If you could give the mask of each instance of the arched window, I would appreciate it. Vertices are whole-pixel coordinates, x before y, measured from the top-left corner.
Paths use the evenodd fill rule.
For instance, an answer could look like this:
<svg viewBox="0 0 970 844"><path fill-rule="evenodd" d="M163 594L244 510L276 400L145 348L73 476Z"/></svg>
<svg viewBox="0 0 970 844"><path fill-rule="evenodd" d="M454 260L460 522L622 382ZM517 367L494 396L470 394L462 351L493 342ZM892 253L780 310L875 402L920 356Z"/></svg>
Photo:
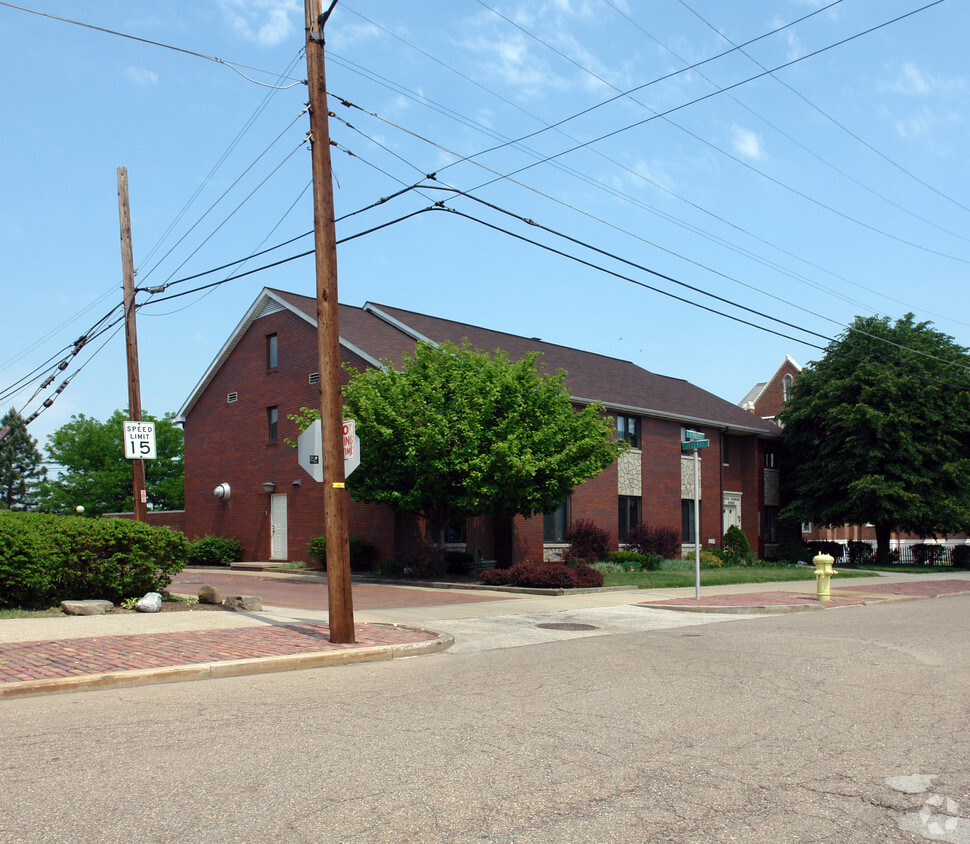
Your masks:
<svg viewBox="0 0 970 844"><path fill-rule="evenodd" d="M786 402L790 401L792 392L793 378L791 374L786 374L783 378L783 391L784 401Z"/></svg>

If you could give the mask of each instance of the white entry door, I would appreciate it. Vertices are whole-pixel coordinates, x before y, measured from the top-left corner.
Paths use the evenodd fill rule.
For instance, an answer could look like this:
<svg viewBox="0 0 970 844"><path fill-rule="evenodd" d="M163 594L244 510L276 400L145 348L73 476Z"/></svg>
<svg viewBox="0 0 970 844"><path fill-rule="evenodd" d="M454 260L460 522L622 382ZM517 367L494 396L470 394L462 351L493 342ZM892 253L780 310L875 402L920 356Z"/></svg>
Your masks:
<svg viewBox="0 0 970 844"><path fill-rule="evenodd" d="M722 533L725 533L732 525L740 528L741 524L740 509L741 504L739 496L732 494L724 494L722 506Z"/></svg>
<svg viewBox="0 0 970 844"><path fill-rule="evenodd" d="M287 531L287 494L272 494L271 499L271 511L270 515L271 525L271 560L286 560L288 556Z"/></svg>

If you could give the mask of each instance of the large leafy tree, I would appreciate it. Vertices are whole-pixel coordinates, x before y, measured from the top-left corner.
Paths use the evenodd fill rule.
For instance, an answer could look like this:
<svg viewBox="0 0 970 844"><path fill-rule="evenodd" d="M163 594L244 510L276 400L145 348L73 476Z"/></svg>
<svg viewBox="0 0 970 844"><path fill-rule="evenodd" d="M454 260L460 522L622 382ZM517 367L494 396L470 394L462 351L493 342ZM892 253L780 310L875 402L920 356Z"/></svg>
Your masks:
<svg viewBox="0 0 970 844"><path fill-rule="evenodd" d="M132 475L131 461L124 456L123 424L129 417L125 411L117 410L104 422L78 414L51 435L45 447L50 463L60 466L60 474L43 486L43 508L55 512L71 512L80 504L88 514L99 515L108 512L130 512L133 508ZM184 505L183 430L173 423L173 414L169 413L160 419L144 413L143 420L155 422L157 459L145 461L147 501L155 509L181 509Z"/></svg>
<svg viewBox="0 0 970 844"><path fill-rule="evenodd" d="M573 407L563 383L565 372L544 373L535 353L513 362L502 352L487 354L463 345L420 343L400 367L354 371L344 393L346 416L355 419L362 446L361 464L346 484L354 501L383 504L402 512L423 515L440 544L450 523L480 515L531 516L553 510L577 484L600 473L615 460L619 448L612 425L598 406ZM305 427L314 414L305 408L296 421Z"/></svg>
<svg viewBox="0 0 970 844"><path fill-rule="evenodd" d="M12 407L0 420L0 429L3 433L3 437L0 441L0 507L16 510L32 509L37 503L37 485L46 478L47 469L43 466L43 458L37 447L37 441L28 432L22 416Z"/></svg>
<svg viewBox="0 0 970 844"><path fill-rule="evenodd" d="M964 531L970 527L970 354L950 338L908 315L892 323L888 317L857 317L847 331L829 346L823 359L803 370L794 385L791 399L781 416L787 450L786 482L792 499L781 515L828 526L872 523L876 530L878 559L888 560L891 532L899 530L926 536Z"/></svg>

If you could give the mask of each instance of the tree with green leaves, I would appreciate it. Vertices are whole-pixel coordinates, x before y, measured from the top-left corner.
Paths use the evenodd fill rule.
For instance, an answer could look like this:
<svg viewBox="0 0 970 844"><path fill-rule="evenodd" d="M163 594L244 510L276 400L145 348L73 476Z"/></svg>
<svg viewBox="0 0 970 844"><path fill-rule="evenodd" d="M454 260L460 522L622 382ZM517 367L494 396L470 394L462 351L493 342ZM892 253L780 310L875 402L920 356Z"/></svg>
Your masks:
<svg viewBox="0 0 970 844"><path fill-rule="evenodd" d="M530 516L552 511L577 484L600 473L614 461L620 448L611 421L597 404L575 409L564 386L565 372L544 373L536 353L513 362L501 350L489 355L467 345L419 343L400 368L352 370L350 382L344 387L345 415L355 420L362 446L361 464L346 483L354 501L386 505L397 511L424 516L436 544L443 543L448 526L474 516ZM304 429L318 414L305 408L292 418Z"/></svg>
<svg viewBox="0 0 970 844"><path fill-rule="evenodd" d="M77 506L84 506L86 514L97 515L109 512L132 512L133 506L132 473L131 460L125 457L123 438L123 423L130 418L125 410L117 410L104 422L80 414L72 417L69 422L51 434L45 448L50 462L60 467L59 475L43 485L43 509L55 512L73 512ZM184 505L184 464L183 459L184 437L182 429L173 423L174 414L169 413L160 419L144 413L143 420L155 422L157 459L145 461L147 502L151 508L162 510L181 509Z"/></svg>
<svg viewBox="0 0 970 844"><path fill-rule="evenodd" d="M47 471L43 464L43 457L37 447L37 440L29 435L22 416L12 407L0 420L0 431L2 435L0 442L0 507L15 510L28 510L37 507L37 487L46 477Z"/></svg>
<svg viewBox="0 0 970 844"><path fill-rule="evenodd" d="M781 415L786 447L786 484L791 499L781 517L828 526L872 523L876 529L878 561L888 562L891 533L898 530L925 536L967 531L970 526L970 354L951 338L909 314L893 323L886 317L857 317L845 333L830 344L823 359L805 368L794 384L791 399Z"/></svg>

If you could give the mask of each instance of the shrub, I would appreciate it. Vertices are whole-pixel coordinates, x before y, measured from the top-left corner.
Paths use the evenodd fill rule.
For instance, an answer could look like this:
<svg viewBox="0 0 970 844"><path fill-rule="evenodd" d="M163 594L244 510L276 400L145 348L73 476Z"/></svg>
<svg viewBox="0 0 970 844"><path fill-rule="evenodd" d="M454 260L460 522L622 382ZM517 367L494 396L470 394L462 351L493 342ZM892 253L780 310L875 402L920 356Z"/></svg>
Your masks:
<svg viewBox="0 0 970 844"><path fill-rule="evenodd" d="M786 537L778 544L775 554L776 559L780 562L795 563L800 562L809 563L814 555L811 549L806 547L802 540Z"/></svg>
<svg viewBox="0 0 970 844"><path fill-rule="evenodd" d="M619 563L607 561L591 563L590 567L605 574L623 574L630 571L629 565L624 565Z"/></svg>
<svg viewBox="0 0 970 844"><path fill-rule="evenodd" d="M389 559L380 562L377 566L377 572L380 577L393 578L398 578L402 576L402 566L394 559Z"/></svg>
<svg viewBox="0 0 970 844"><path fill-rule="evenodd" d="M835 541L823 541L814 541L806 542L805 547L811 552L810 560L819 554L827 554L833 557L836 562L841 561L845 552L845 547L842 543Z"/></svg>
<svg viewBox="0 0 970 844"><path fill-rule="evenodd" d="M456 551L445 551L445 557L446 569L448 573L457 574L468 574L472 569L472 564L474 561L474 555L466 552Z"/></svg>
<svg viewBox="0 0 970 844"><path fill-rule="evenodd" d="M438 547L427 545L416 551L399 554L397 560L401 568L403 577L413 578L424 580L440 578L445 574L447 565L444 550Z"/></svg>
<svg viewBox="0 0 970 844"><path fill-rule="evenodd" d="M539 563L523 562L506 569L490 570L482 573L482 581L489 585L508 585L529 588L578 588L601 587L604 581L603 573L585 564L568 565L561 563Z"/></svg>
<svg viewBox="0 0 970 844"><path fill-rule="evenodd" d="M572 569L567 565L560 563L550 563L536 564L528 562L513 565L509 570L509 585L532 588L570 588L573 584Z"/></svg>
<svg viewBox="0 0 970 844"><path fill-rule="evenodd" d="M680 555L681 539L680 531L674 527L664 526L652 526L645 523L641 523L631 528L626 543L631 550L644 555L655 555L663 559L673 558Z"/></svg>
<svg viewBox="0 0 970 844"><path fill-rule="evenodd" d="M581 564L571 568L572 579L574 588L598 588L603 586L605 578L603 572L593 569L590 565Z"/></svg>
<svg viewBox="0 0 970 844"><path fill-rule="evenodd" d="M659 555L653 554L645 554L627 550L619 550L610 552L606 558L606 562L615 563L623 570L627 571L634 570L634 571L641 570L646 571L655 570L660 559Z"/></svg>
<svg viewBox="0 0 970 844"><path fill-rule="evenodd" d="M854 565L861 565L870 564L875 561L875 550L869 542L861 541L849 541L847 550L848 552L848 563Z"/></svg>
<svg viewBox="0 0 970 844"><path fill-rule="evenodd" d="M970 569L970 545L957 545L952 548L951 555L951 561L954 568L965 569Z"/></svg>
<svg viewBox="0 0 970 844"><path fill-rule="evenodd" d="M736 525L731 525L725 533L722 539L722 549L726 555L732 556L750 553L750 544L744 532Z"/></svg>
<svg viewBox="0 0 970 844"><path fill-rule="evenodd" d="M710 567L722 567L727 560L729 565L736 565L739 563L730 562L731 558L727 558L721 552L711 549L700 549L699 560L702 565ZM693 549L684 552L682 559L691 565L684 568L695 566L695 557Z"/></svg>
<svg viewBox="0 0 970 844"><path fill-rule="evenodd" d="M189 543L181 533L124 519L94 519L31 513L7 512L0 513L0 607L45 608L67 599L99 598L118 603L125 598L165 589L173 575L185 567Z"/></svg>
<svg viewBox="0 0 970 844"><path fill-rule="evenodd" d="M240 561L242 554L242 545L236 538L213 535L207 535L196 540L190 544L187 558L188 564L204 566L228 566L233 562Z"/></svg>
<svg viewBox="0 0 970 844"><path fill-rule="evenodd" d="M944 554L944 546L932 544L917 544L910 547L914 565L937 565L942 562Z"/></svg>
<svg viewBox="0 0 970 844"><path fill-rule="evenodd" d="M564 533L564 539L571 544L564 554L566 560L572 561L593 562L605 559L610 551L610 543L607 531L597 526L591 519L577 519Z"/></svg>
<svg viewBox="0 0 970 844"><path fill-rule="evenodd" d="M737 566L750 566L755 563L755 559L751 552L747 537L737 525L731 525L725 533L722 539L723 562L728 565Z"/></svg>
<svg viewBox="0 0 970 844"><path fill-rule="evenodd" d="M486 585L501 586L509 585L510 581L510 575L511 569L492 569L483 571L480 576L482 583Z"/></svg>
<svg viewBox="0 0 970 844"><path fill-rule="evenodd" d="M365 539L357 536L349 536L349 559L351 571L370 571L374 569L377 553L375 546ZM326 536L312 538L308 543L307 548L308 553L321 569L326 569Z"/></svg>

